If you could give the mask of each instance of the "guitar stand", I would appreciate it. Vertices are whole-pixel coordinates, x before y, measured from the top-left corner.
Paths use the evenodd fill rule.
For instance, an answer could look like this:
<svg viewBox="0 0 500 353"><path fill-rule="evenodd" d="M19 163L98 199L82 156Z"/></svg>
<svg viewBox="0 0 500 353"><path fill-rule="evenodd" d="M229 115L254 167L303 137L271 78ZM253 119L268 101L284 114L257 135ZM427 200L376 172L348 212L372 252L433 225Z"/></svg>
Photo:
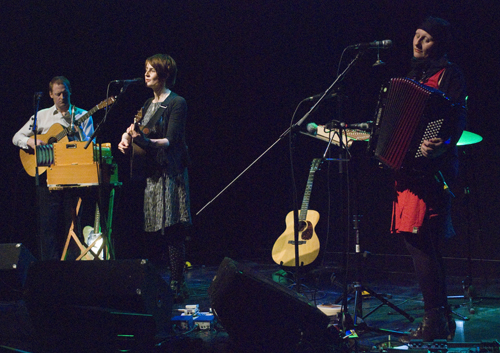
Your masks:
<svg viewBox="0 0 500 353"><path fill-rule="evenodd" d="M86 250L86 246L84 246L80 240L75 232L76 219L78 217L82 201L82 197L79 197L77 203L76 208L72 210L72 220L68 234L62 254L61 261L65 261L66 259L68 250L71 240L75 242L79 249L82 254ZM83 259L88 260L92 259L86 255L86 252L84 256L80 255L77 259L79 260Z"/></svg>
<svg viewBox="0 0 500 353"><path fill-rule="evenodd" d="M296 266L290 267L284 266L283 261L281 261L279 265L280 271L273 273L273 279L275 276L275 281L284 285L290 288L296 287L297 288L297 292L301 292L301 288L297 287L302 286L300 278L304 275L303 263L297 268ZM296 279L299 278L299 280Z"/></svg>
<svg viewBox="0 0 500 353"><path fill-rule="evenodd" d="M75 209L73 209L72 220L66 241L61 258L61 261L65 261L66 259L69 246L72 239L76 244L80 250L80 254L74 261L87 260L111 260L111 246L109 241L111 232L111 224L113 208L114 194L114 188L112 188L110 193L108 223L107 230L108 230L106 235L102 233L97 236L92 242L91 245L81 241L75 232L75 226L77 217L79 213L82 201L82 197L78 197L78 201ZM97 245L100 240L102 242L98 249L94 252L93 248ZM98 206L96 203L96 209Z"/></svg>

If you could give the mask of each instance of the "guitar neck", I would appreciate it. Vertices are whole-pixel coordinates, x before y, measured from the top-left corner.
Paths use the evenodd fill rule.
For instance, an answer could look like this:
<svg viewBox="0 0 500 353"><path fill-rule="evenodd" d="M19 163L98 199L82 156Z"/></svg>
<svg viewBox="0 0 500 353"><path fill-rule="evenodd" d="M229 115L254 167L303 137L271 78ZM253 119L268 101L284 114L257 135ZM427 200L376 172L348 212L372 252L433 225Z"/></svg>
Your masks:
<svg viewBox="0 0 500 353"><path fill-rule="evenodd" d="M80 125L86 121L89 117L99 110L99 106L97 105L90 110L82 116L77 120L76 119L75 124Z"/></svg>
<svg viewBox="0 0 500 353"><path fill-rule="evenodd" d="M318 168L322 160L320 159L314 159L311 166L309 173L308 181L307 182L300 213L299 218L300 221L304 221L306 218L307 212L308 210L310 197L312 189L314 176L315 172Z"/></svg>
<svg viewBox="0 0 500 353"><path fill-rule="evenodd" d="M68 135L69 131L69 129L63 127L61 131L57 134L56 133L55 137L54 137L56 141L59 141Z"/></svg>
<svg viewBox="0 0 500 353"><path fill-rule="evenodd" d="M96 106L82 116L77 120L75 121L75 125L79 126L80 125L84 122L93 114L98 110L99 110L99 106L97 104ZM60 141L62 139L67 136L71 129L67 128L63 128L58 134L54 136L56 140L56 141Z"/></svg>
<svg viewBox="0 0 500 353"><path fill-rule="evenodd" d="M110 97L95 106L77 120L74 122L78 125L80 125L84 122L97 111L108 106L109 106L115 102L116 98L114 97Z"/></svg>
<svg viewBox="0 0 500 353"><path fill-rule="evenodd" d="M302 204L299 219L300 220L302 221L306 219L306 215L308 210L310 197L313 183L314 172L310 173L309 178L307 182Z"/></svg>
<svg viewBox="0 0 500 353"><path fill-rule="evenodd" d="M96 204L95 218L94 229L94 233L100 233L100 213L98 204Z"/></svg>

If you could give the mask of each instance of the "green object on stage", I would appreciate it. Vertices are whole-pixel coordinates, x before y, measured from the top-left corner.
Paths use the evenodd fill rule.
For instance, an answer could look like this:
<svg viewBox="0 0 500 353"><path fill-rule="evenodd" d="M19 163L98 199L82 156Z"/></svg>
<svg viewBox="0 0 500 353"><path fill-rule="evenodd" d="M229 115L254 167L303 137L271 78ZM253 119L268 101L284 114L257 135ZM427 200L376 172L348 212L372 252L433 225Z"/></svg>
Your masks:
<svg viewBox="0 0 500 353"><path fill-rule="evenodd" d="M456 146L460 146L473 144L481 142L483 138L479 135L468 131L463 131L463 132Z"/></svg>

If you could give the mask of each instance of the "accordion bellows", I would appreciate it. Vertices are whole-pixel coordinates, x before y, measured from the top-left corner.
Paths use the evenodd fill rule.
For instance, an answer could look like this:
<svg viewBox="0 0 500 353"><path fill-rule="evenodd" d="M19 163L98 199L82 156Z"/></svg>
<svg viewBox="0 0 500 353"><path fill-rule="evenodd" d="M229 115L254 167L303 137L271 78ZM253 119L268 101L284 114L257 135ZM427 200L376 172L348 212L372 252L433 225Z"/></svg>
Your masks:
<svg viewBox="0 0 500 353"><path fill-rule="evenodd" d="M426 160L420 152L420 145L424 140L436 137L441 137L446 139L450 136L457 117L452 104L441 91L428 87L408 78L392 78L387 86L382 88L381 98L379 102L374 130L375 144L374 153L376 158L385 165L394 170L409 169L426 170Z"/></svg>

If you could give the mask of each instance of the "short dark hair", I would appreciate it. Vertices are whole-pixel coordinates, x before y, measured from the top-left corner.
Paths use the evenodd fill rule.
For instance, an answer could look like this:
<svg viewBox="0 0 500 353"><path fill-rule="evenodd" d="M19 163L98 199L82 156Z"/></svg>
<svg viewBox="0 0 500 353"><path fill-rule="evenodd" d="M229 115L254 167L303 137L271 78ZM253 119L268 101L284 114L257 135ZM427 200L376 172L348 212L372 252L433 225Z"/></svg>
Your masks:
<svg viewBox="0 0 500 353"><path fill-rule="evenodd" d="M49 84L49 91L52 92L53 85L56 84L61 84L66 85L66 86L70 94L71 92L71 86L69 81L66 77L62 76L57 76L53 78L52 79Z"/></svg>
<svg viewBox="0 0 500 353"><path fill-rule="evenodd" d="M177 73L177 66L175 60L170 56L166 54L156 54L146 59L145 65L149 64L155 69L159 79L165 82L166 87L169 88L173 87L175 85Z"/></svg>

